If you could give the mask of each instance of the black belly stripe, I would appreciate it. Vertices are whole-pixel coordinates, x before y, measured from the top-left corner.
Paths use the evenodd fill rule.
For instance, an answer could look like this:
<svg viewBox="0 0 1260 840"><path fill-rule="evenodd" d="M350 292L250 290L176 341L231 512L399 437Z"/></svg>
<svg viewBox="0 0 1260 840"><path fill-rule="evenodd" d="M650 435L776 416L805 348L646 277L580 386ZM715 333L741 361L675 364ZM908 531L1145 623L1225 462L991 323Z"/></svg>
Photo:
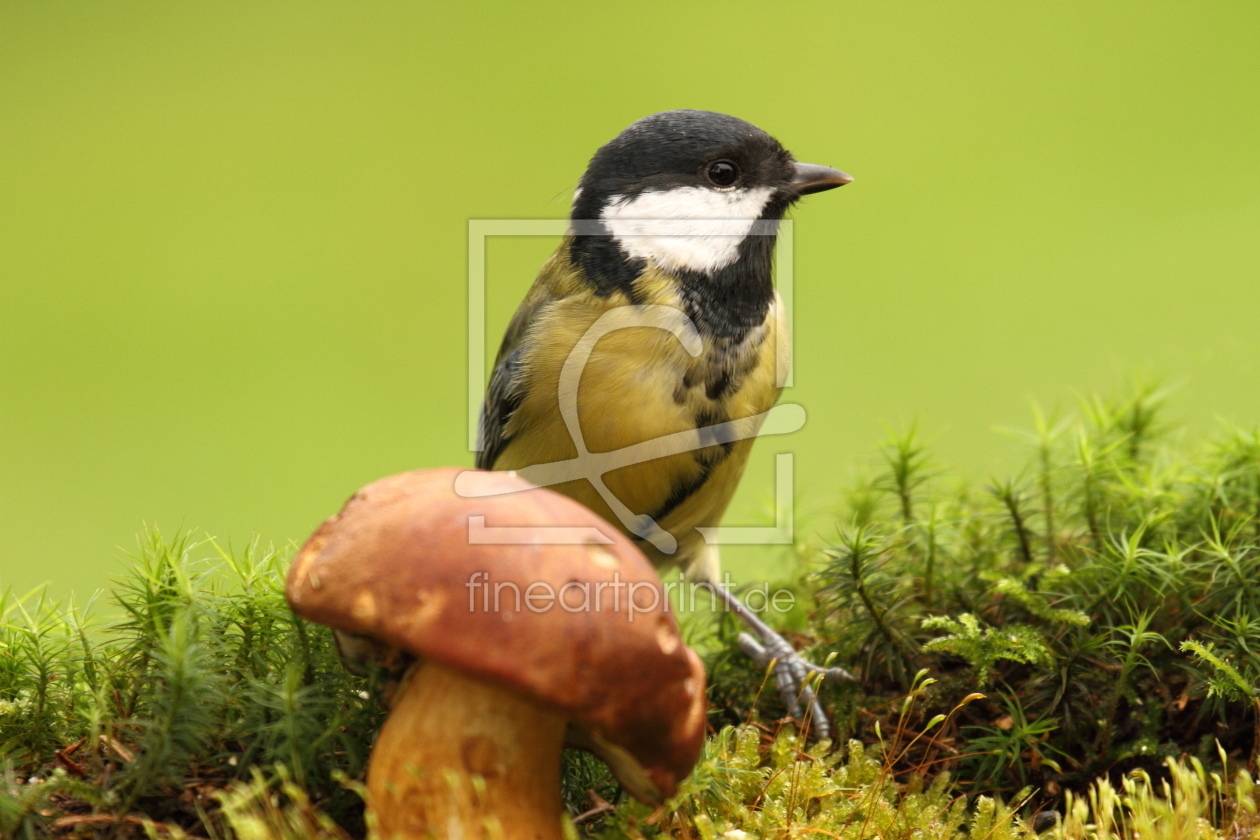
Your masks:
<svg viewBox="0 0 1260 840"><path fill-rule="evenodd" d="M716 464L707 464L697 459L700 469L699 474L693 478L674 482L670 494L662 505L650 514L651 518L659 523L688 499L701 489L708 480Z"/></svg>
<svg viewBox="0 0 1260 840"><path fill-rule="evenodd" d="M730 418L719 407L716 411L701 410L696 413L693 422L694 426L699 432L701 443L704 448L697 450L696 458L702 465L715 466L723 460L734 449L734 441L729 440L720 442L714 438L714 433L705 430L708 427L728 422ZM720 445L722 450L719 455L712 448Z"/></svg>
<svg viewBox="0 0 1260 840"><path fill-rule="evenodd" d="M717 442L713 437L713 433L704 431L706 427L726 422L727 416L718 407L715 411L701 410L696 414L693 422L699 433L702 447L693 452L694 462L699 469L698 474L692 477L673 481L669 495L663 504L650 514L653 519L659 522L701 489L707 482L716 468L727 458L734 448L734 441Z"/></svg>
<svg viewBox="0 0 1260 840"><path fill-rule="evenodd" d="M729 369L722 369L718 374L706 383L706 396L711 400L718 400L734 389Z"/></svg>

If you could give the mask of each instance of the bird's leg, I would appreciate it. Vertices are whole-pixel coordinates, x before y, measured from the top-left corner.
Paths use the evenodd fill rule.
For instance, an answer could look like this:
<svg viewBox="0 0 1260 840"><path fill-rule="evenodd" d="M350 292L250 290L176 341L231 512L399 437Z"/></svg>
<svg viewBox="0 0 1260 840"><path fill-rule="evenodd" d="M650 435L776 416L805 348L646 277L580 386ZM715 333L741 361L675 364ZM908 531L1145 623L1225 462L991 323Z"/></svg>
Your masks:
<svg viewBox="0 0 1260 840"><path fill-rule="evenodd" d="M820 740L830 737L829 723L812 687L808 683L810 676L816 674L826 680L837 681L856 681L855 677L843 668L817 666L803 659L786 640L758 618L755 614L724 586L713 585L714 594L756 634L741 633L738 640L740 649L762 668L768 667L773 660L775 677L781 697L791 716L804 719L808 709L813 733Z"/></svg>

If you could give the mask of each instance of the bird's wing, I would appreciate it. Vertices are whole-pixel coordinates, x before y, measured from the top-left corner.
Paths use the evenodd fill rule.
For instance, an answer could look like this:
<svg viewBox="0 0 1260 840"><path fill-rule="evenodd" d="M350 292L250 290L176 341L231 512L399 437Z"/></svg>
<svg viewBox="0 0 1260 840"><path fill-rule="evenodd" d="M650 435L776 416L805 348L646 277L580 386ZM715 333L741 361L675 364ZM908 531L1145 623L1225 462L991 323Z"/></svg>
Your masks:
<svg viewBox="0 0 1260 840"><path fill-rule="evenodd" d="M480 414L476 466L481 469L492 469L496 460L509 440L506 429L512 413L519 405L524 395L521 379L521 366L522 348L518 346L509 348L505 339L505 345L501 350L491 377Z"/></svg>
<svg viewBox="0 0 1260 840"><path fill-rule="evenodd" d="M508 428L513 413L520 405L526 394L525 369L526 339L539 312L563 293L555 284L556 266L557 260L554 256L545 266L511 320L503 338L490 379L479 420L477 467L481 469L494 469L495 463L512 438Z"/></svg>

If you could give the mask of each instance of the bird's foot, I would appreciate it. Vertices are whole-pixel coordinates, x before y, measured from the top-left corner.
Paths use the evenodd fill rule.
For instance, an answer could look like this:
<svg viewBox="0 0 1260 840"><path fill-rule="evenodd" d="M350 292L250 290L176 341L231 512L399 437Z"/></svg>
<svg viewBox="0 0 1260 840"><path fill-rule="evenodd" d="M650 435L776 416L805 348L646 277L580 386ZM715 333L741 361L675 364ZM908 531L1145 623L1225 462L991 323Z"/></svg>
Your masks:
<svg viewBox="0 0 1260 840"><path fill-rule="evenodd" d="M725 586L716 586L713 591L718 600L738 616L755 635L746 632L740 634L738 641L741 650L762 668L768 668L773 661L777 687L789 714L805 723L819 741L830 737L830 725L816 694L816 687L823 679L836 682L857 680L843 668L817 666L803 659L788 642L760 619Z"/></svg>
<svg viewBox="0 0 1260 840"><path fill-rule="evenodd" d="M766 626L754 627L760 638L746 632L740 634L738 641L740 649L762 668L768 668L772 662L777 688L790 716L807 724L815 737L819 740L830 738L830 725L816 694L816 686L823 680L836 682L855 681L855 677L843 668L818 666L807 661L780 635Z"/></svg>

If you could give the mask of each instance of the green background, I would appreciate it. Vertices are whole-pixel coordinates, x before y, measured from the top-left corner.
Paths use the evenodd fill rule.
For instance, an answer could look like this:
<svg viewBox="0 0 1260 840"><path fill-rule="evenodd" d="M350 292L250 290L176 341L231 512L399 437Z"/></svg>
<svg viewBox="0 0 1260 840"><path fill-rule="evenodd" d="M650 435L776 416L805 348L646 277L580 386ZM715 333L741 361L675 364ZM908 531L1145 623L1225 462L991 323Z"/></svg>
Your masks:
<svg viewBox="0 0 1260 840"><path fill-rule="evenodd" d="M1174 410L1204 432L1218 415L1250 425L1260 418L1260 5L1253 3L592 3L568 4L3 3L0 7L0 585L86 594L106 581L143 522L205 530L226 542L300 540L362 483L409 468L472 462L465 441L465 278L469 218L561 218L588 157L629 122L655 111L688 106L732 113L766 128L802 159L851 171L855 184L805 201L796 211L796 386L787 396L810 415L803 432L759 444L728 524L763 523L775 451L795 451L801 505L823 507L891 426L921 416L940 459L977 478L1018 463L1020 445L993 427L1028 424L1028 398L1071 406L1074 393L1114 390L1132 370L1153 370L1183 384ZM554 240L499 240L489 246L488 342L492 346ZM762 572L773 551L729 553L736 577Z"/></svg>

